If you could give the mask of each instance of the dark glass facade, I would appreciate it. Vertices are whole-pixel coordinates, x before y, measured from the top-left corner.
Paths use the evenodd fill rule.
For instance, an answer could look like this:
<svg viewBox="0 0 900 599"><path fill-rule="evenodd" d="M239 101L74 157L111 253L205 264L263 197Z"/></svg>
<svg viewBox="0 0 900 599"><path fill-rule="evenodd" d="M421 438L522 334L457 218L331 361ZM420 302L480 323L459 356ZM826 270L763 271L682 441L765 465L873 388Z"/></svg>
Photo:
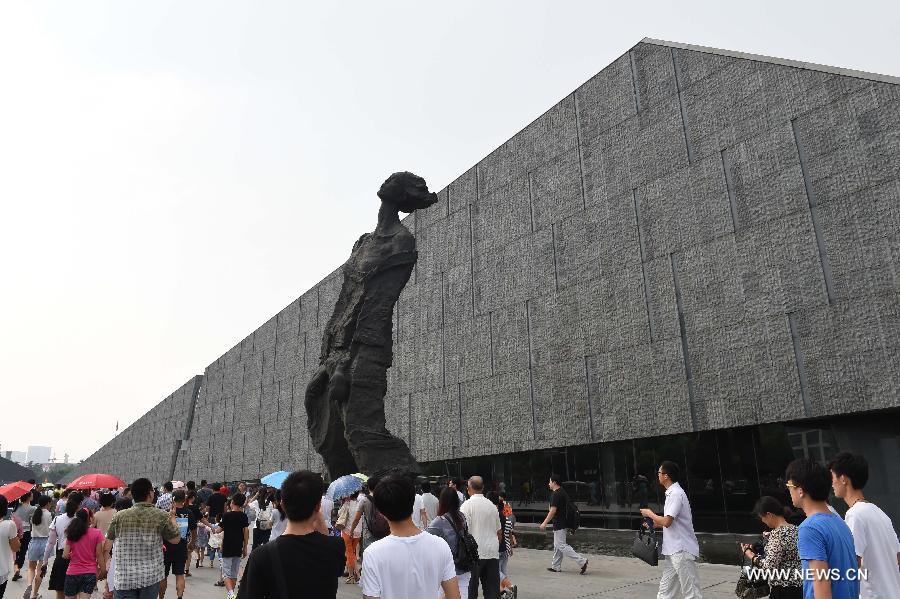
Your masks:
<svg viewBox="0 0 900 599"><path fill-rule="evenodd" d="M865 490L868 498L882 507L896 524L900 523L900 409L892 411L789 423L767 424L714 431L620 441L424 463L425 472L435 481L480 474L490 489L506 492L521 522L540 522L546 513L549 491L546 484L552 471L564 478L564 486L579 503L584 527L637 528L639 507L646 505L659 511L664 498L656 476L658 465L665 459L676 461L682 469L682 484L690 498L697 532L755 533L762 527L750 514L754 504L760 495L772 495L788 505L790 500L782 478L787 464L796 457L810 457L824 463L841 450L865 454L870 464L870 480ZM841 513L847 506L833 497L833 503Z"/></svg>

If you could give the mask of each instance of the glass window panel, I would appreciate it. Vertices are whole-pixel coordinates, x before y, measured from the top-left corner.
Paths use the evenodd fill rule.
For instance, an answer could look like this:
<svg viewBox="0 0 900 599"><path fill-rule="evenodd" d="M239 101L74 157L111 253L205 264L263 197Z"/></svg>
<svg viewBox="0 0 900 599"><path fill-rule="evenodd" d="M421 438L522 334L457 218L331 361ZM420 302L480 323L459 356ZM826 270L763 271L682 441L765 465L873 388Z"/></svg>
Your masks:
<svg viewBox="0 0 900 599"><path fill-rule="evenodd" d="M727 532L727 522L719 460L719 450L715 433L708 431L689 435L686 444L686 458L687 468L685 477L683 464L679 464L683 471L682 475L691 504L695 530L715 532Z"/></svg>
<svg viewBox="0 0 900 599"><path fill-rule="evenodd" d="M723 491L727 515L727 531L734 533L756 533L762 531L761 525L757 519L751 515L752 509L760 495L756 461L756 454L754 428L743 427L718 431L719 456L723 475Z"/></svg>
<svg viewBox="0 0 900 599"><path fill-rule="evenodd" d="M596 505L599 485L598 479L599 467L599 446L594 444L573 447L571 452L573 479L577 482L575 500L580 503L584 503L584 507Z"/></svg>
<svg viewBox="0 0 900 599"><path fill-rule="evenodd" d="M605 526L612 528L630 528L636 520L636 506L632 501L633 493L633 481L635 472L633 447L631 440L600 444L600 478L602 489L600 500L605 509Z"/></svg>
<svg viewBox="0 0 900 599"><path fill-rule="evenodd" d="M531 501L531 506L539 511L546 510L549 503L549 490L547 486L552 469L552 454L547 450L536 450L531 453L531 480L532 484Z"/></svg>
<svg viewBox="0 0 900 599"><path fill-rule="evenodd" d="M520 522L540 522L547 513L549 494L547 484L551 471L561 475L571 496L579 502L586 527L635 528L639 521L638 510L642 502L661 513L665 495L655 479L658 463L669 458L679 464L682 471L682 484L691 500L695 529L701 532L756 532L761 527L749 514L758 496L771 495L786 505L790 503L783 477L787 464L796 457L808 457L825 462L842 450L864 454L870 462L870 480L865 492L898 523L900 514L900 409L873 414L861 414L790 424L770 424L715 431L666 436L472 458L436 461L422 464L423 472L432 482L443 485L448 477L482 475L489 490L505 490ZM835 499L839 511L846 507Z"/></svg>
<svg viewBox="0 0 900 599"><path fill-rule="evenodd" d="M755 447L757 455L757 466L759 473L759 491L761 496L766 495L774 497L786 506L791 506L790 496L785 486L784 474L787 466L796 456L795 450L802 435L791 433L782 424L767 424L756 427L757 442Z"/></svg>

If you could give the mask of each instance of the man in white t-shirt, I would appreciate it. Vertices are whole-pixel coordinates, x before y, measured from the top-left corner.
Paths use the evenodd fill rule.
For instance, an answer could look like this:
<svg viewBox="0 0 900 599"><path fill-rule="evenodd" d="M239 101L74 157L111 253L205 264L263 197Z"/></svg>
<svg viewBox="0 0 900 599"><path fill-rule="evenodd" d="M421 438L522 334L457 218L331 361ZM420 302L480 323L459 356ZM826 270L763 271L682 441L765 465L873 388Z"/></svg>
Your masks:
<svg viewBox="0 0 900 599"><path fill-rule="evenodd" d="M422 503L426 513L425 519L426 521L426 528L437 516L439 501L437 497L431 492L431 484L428 482L423 482L421 486L422 495Z"/></svg>
<svg viewBox="0 0 900 599"><path fill-rule="evenodd" d="M866 571L866 577L860 577L860 597L870 599L900 599L900 545L891 520L879 507L867 501L862 491L868 481L869 471L867 461L864 456L843 452L835 456L828 466L832 477L832 486L835 496L844 500L849 507L845 515L845 521L851 531L860 568Z"/></svg>
<svg viewBox="0 0 900 599"><path fill-rule="evenodd" d="M324 516L326 525L330 531L333 527L332 518L332 514L334 506L333 500L323 493L321 501L321 511Z"/></svg>
<svg viewBox="0 0 900 599"><path fill-rule="evenodd" d="M424 506L422 495L416 494L414 500L412 518L417 527L423 530L427 527L430 522L428 521Z"/></svg>
<svg viewBox="0 0 900 599"><path fill-rule="evenodd" d="M640 509L641 515L652 520L654 528L665 528L660 554L667 558L667 563L662 573L657 598L662 599L674 599L681 591L684 599L699 599L701 594L696 560L699 556L699 544L693 528L691 507L687 495L678 482L680 470L675 462L665 461L658 467L658 483L666 489L663 515L658 515L648 508Z"/></svg>
<svg viewBox="0 0 900 599"><path fill-rule="evenodd" d="M499 542L502 537L502 529L497 506L484 496L484 484L481 476L471 476L468 482L469 497L460 509L466 519L468 529L477 542L479 561L472 571L469 587L469 598L477 597L479 582L485 599L498 599L500 591L499 551Z"/></svg>
<svg viewBox="0 0 900 599"><path fill-rule="evenodd" d="M390 475L379 482L372 496L375 506L388 519L391 535L370 544L366 550L361 583L364 599L437 599L442 591L446 599L460 599L455 566L450 548L443 539L420 530L412 520L412 507L415 500L415 487L412 481L402 476Z"/></svg>
<svg viewBox="0 0 900 599"><path fill-rule="evenodd" d="M17 526L8 513L8 500L2 495L0 495L0 597L5 591L8 579L12 573L14 558L20 547ZM439 541L443 542L440 538Z"/></svg>

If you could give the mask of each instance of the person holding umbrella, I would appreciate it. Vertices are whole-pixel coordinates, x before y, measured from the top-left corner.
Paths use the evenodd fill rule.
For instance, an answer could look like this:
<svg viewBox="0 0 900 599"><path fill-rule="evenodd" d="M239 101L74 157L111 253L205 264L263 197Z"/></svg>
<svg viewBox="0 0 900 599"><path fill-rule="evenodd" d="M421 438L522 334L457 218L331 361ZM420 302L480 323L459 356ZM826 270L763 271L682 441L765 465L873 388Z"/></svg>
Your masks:
<svg viewBox="0 0 900 599"><path fill-rule="evenodd" d="M356 572L357 554L362 532L360 523L354 528L350 528L350 525L354 520L357 510L358 502L357 503L358 492L350 496L341 498L342 504L339 510L335 528L339 530L345 545L346 570L347 572L346 583L351 584L358 582L358 577Z"/></svg>
<svg viewBox="0 0 900 599"><path fill-rule="evenodd" d="M358 494L369 477L359 473L341 476L332 482L323 495L322 500L322 510L331 535L342 538L343 532L332 525L332 512L334 508L334 501L342 499L349 496ZM355 521L353 527L349 527L355 531ZM343 529L347 528L346 522ZM351 513L350 518L354 518Z"/></svg>

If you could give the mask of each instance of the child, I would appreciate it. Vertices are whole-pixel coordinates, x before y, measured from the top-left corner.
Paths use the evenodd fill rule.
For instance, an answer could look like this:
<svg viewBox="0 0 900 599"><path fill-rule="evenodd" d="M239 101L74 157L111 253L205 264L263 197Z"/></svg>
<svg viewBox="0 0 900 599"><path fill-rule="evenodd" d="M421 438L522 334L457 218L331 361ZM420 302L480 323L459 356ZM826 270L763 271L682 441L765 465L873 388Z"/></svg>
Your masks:
<svg viewBox="0 0 900 599"><path fill-rule="evenodd" d="M195 549L197 557L196 558L196 567L202 567L207 547L209 546L210 538L211 528L202 522L198 522L196 533L196 542Z"/></svg>
<svg viewBox="0 0 900 599"><path fill-rule="evenodd" d="M66 542L62 558L70 560L66 573L64 585L65 597L70 598L89 599L96 587L99 572L99 578L105 577L106 564L103 549L105 538L102 532L96 528L91 528L93 512L86 508L77 510L74 518L66 529Z"/></svg>
<svg viewBox="0 0 900 599"><path fill-rule="evenodd" d="M210 560L210 567L213 567L215 559L217 555L221 558L221 546L225 532L218 528L221 516L216 516L214 522L209 531L208 549L207 553Z"/></svg>

